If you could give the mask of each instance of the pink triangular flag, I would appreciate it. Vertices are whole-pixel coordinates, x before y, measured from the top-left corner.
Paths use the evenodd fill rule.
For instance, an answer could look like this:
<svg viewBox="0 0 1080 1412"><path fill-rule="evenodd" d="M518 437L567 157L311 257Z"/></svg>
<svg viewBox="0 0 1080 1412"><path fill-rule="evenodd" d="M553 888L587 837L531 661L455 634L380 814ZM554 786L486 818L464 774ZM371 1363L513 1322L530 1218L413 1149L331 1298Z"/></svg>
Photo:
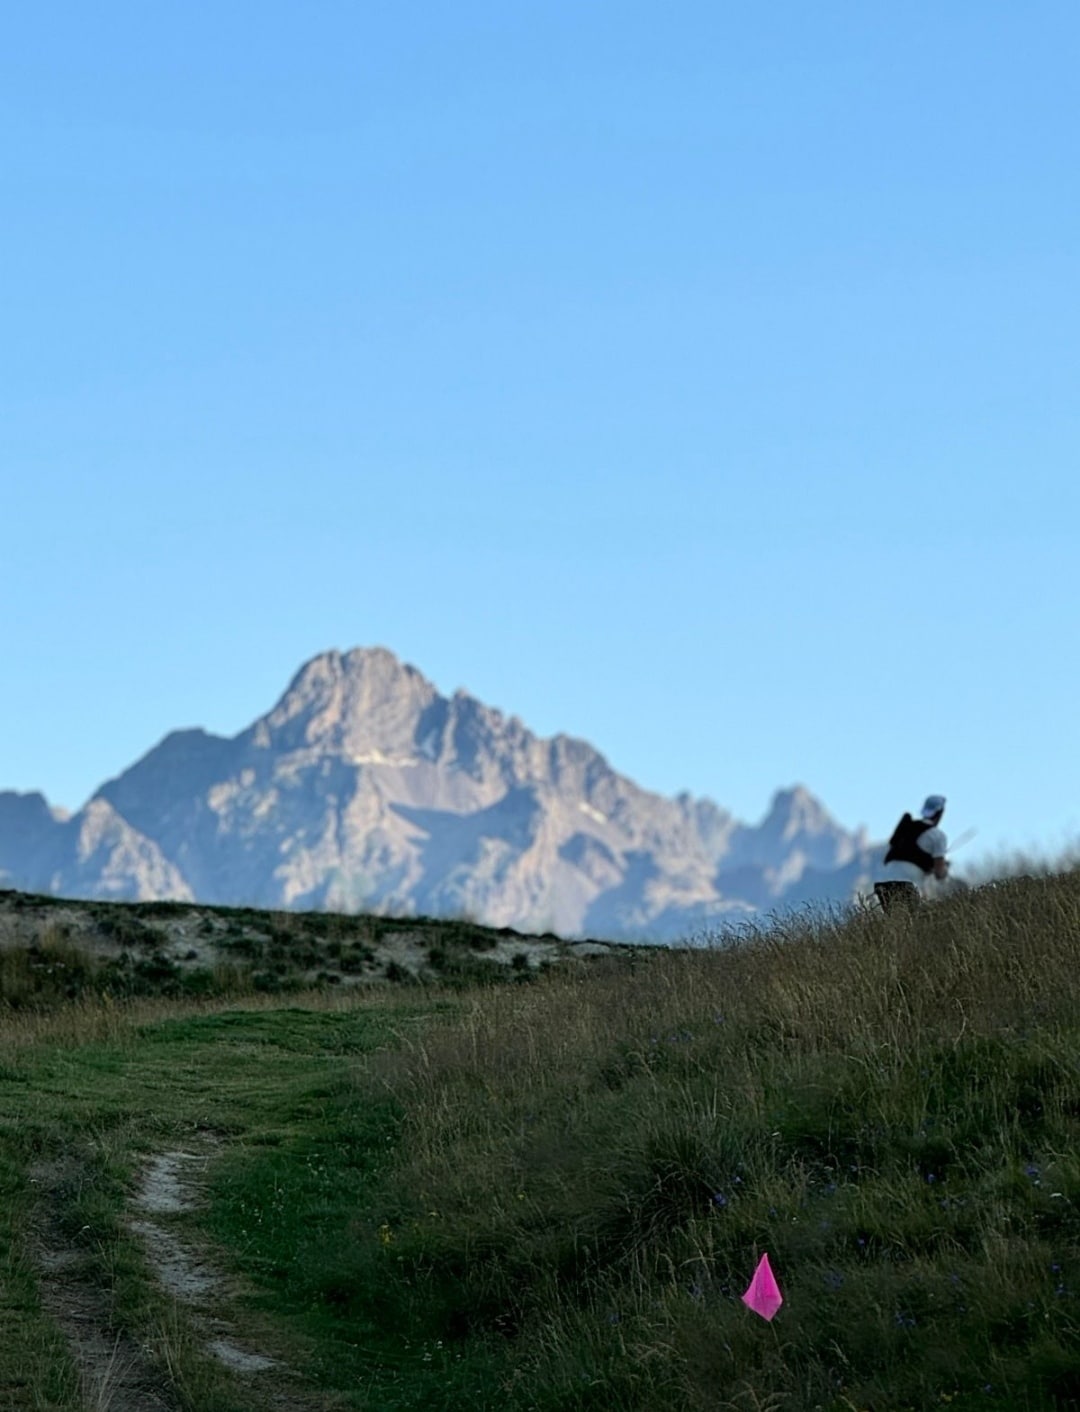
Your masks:
<svg viewBox="0 0 1080 1412"><path fill-rule="evenodd" d="M768 1321L774 1317L784 1300L773 1274L767 1253L762 1255L748 1287L741 1297L744 1303L752 1310Z"/></svg>

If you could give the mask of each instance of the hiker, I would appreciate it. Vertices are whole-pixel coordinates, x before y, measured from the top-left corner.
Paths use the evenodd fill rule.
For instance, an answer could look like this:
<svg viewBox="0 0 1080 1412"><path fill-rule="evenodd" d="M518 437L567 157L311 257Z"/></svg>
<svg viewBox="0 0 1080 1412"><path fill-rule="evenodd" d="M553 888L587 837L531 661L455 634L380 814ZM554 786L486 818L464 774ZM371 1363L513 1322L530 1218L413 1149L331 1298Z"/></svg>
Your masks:
<svg viewBox="0 0 1080 1412"><path fill-rule="evenodd" d="M911 907L921 901L924 883L932 877L942 882L948 877L947 838L939 826L947 802L942 795L931 795L924 801L918 821L907 812L903 815L892 834L874 890L884 912L888 913L897 908Z"/></svg>

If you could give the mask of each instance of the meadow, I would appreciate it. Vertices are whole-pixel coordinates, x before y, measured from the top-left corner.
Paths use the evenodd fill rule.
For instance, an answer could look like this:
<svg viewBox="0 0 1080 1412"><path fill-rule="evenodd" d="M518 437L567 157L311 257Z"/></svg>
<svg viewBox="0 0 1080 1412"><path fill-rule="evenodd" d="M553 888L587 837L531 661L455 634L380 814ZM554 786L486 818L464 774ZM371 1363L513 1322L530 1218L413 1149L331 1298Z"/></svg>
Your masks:
<svg viewBox="0 0 1080 1412"><path fill-rule="evenodd" d="M250 993L234 975L230 995L27 994L3 1012L0 1063L0 1404L13 1409L150 1408L251 1412L262 1408L546 1412L922 1412L934 1408L1035 1412L1080 1408L1080 872L986 886L899 918L861 911L772 920L716 948L639 951L542 973L503 967L498 981ZM190 1198L154 1215L154 1239L131 1213L148 1165L163 1155L192 1163ZM762 1252L768 1253L785 1301L772 1323L755 1316L739 1299ZM196 1299L163 1278L164 1250L196 1252L221 1278ZM72 1343L72 1303L114 1353L112 1365ZM275 1363L262 1371L224 1362L214 1342L259 1350Z"/></svg>

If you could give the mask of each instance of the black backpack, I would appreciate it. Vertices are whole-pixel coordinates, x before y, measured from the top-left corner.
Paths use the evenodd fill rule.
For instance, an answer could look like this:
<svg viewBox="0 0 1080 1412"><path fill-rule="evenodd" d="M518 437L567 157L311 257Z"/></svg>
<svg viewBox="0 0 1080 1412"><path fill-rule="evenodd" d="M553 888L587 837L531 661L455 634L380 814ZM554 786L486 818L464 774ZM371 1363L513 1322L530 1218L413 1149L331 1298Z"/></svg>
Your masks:
<svg viewBox="0 0 1080 1412"><path fill-rule="evenodd" d="M914 820L910 814L905 812L896 827L889 841L889 846L884 859L885 864L899 861L913 864L926 874L933 872L934 858L918 844L919 838L934 826L925 820Z"/></svg>

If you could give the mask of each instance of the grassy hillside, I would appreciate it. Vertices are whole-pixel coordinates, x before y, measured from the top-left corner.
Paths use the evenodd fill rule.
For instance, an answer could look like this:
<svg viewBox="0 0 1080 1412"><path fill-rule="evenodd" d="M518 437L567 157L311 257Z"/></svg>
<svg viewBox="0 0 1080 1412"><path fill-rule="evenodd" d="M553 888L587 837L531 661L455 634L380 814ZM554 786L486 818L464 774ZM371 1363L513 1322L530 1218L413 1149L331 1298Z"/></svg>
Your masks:
<svg viewBox="0 0 1080 1412"><path fill-rule="evenodd" d="M456 989L434 986L206 1001L81 999L48 1014L8 1012L0 1078L0 1270L6 1340L0 1345L0 1403L20 1409L80 1406L62 1299L80 1298L165 1407L224 1412L274 1407L773 1412L1080 1408L1080 874L984 888L902 919L869 914L765 927L732 950L641 953L629 965L550 970L529 985ZM187 1201L153 1217L154 1241L130 1215L149 1166L162 1156L198 1165ZM165 1238L223 1271L222 1282L196 1299L161 1284ZM768 1325L738 1299L762 1251L768 1251L786 1302ZM279 1361L272 1372L240 1371L212 1353L212 1326Z"/></svg>

